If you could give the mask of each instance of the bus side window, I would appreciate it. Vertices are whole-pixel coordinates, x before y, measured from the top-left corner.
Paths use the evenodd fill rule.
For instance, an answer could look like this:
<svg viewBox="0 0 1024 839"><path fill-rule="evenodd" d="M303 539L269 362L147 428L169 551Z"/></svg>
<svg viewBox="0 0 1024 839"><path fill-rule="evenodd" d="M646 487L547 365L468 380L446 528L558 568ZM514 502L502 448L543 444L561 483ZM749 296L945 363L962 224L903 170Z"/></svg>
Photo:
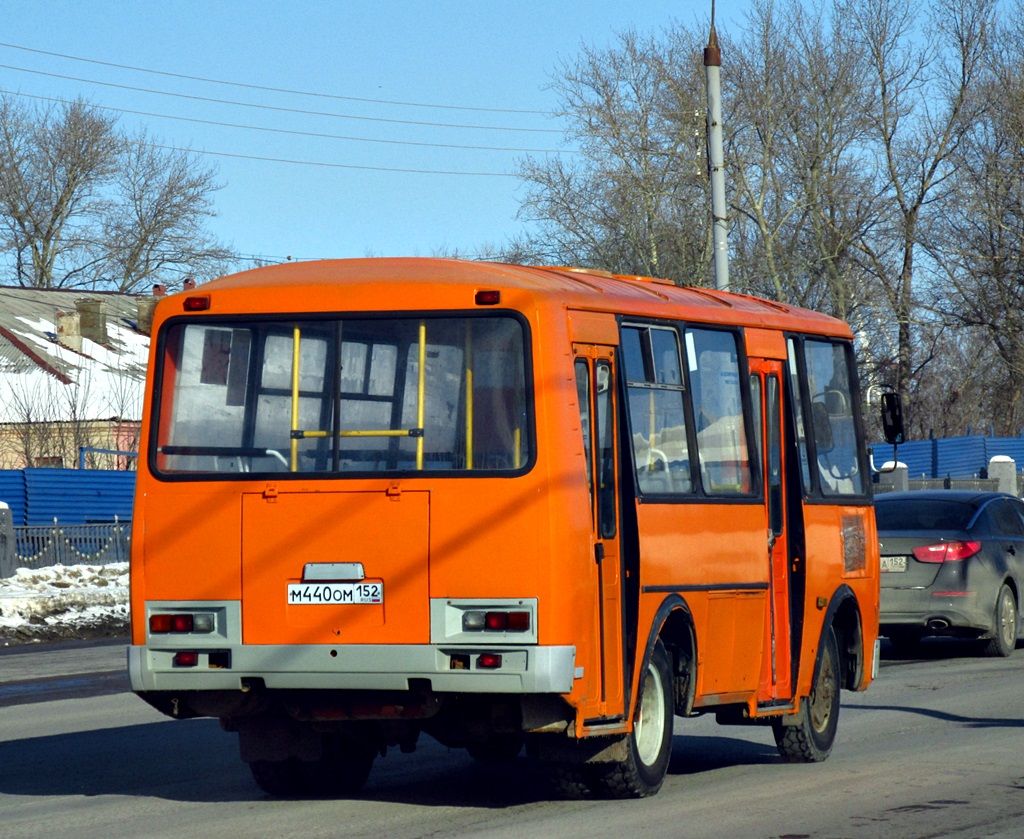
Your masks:
<svg viewBox="0 0 1024 839"><path fill-rule="evenodd" d="M575 372L576 384L585 459L588 488L593 494L593 471L591 442L589 365L586 360L578 359L575 363Z"/></svg>
<svg viewBox="0 0 1024 839"><path fill-rule="evenodd" d="M804 419L803 401L797 355L798 351L797 344L793 338L789 338L787 342L788 367L790 392L792 396L793 414L796 441L801 472L801 482L804 495L811 493L811 476L810 472L807 434Z"/></svg>
<svg viewBox="0 0 1024 839"><path fill-rule="evenodd" d="M804 343L808 390L811 398L812 429L821 490L824 495L861 495L864 491L863 476L861 472L856 420L853 411L850 369L846 345L826 341L807 339Z"/></svg>
<svg viewBox="0 0 1024 839"><path fill-rule="evenodd" d="M852 362L848 344L809 337L800 341L790 337L788 341L790 382L794 399L794 412L804 494L813 492L816 484L820 494L830 497L864 494L865 488L862 467L863 459L857 433L857 421L852 394ZM809 424L804 421L805 403L809 412Z"/></svg>
<svg viewBox="0 0 1024 839"><path fill-rule="evenodd" d="M686 346L697 435L697 450L704 490L710 494L748 494L756 485L751 478L751 461L747 445L747 431L744 413L736 333L729 331L688 328L686 332Z"/></svg>
<svg viewBox="0 0 1024 839"><path fill-rule="evenodd" d="M614 448L615 444L614 426L612 369L608 361L601 359L595 364L595 431L597 446L598 509L598 531L601 538L610 539L615 537L617 530L615 466Z"/></svg>
<svg viewBox="0 0 1024 839"><path fill-rule="evenodd" d="M672 328L632 325L622 328L621 345L624 373L627 379L627 397L637 484L642 494L648 496L690 493L693 487L684 403L684 386L677 332Z"/></svg>

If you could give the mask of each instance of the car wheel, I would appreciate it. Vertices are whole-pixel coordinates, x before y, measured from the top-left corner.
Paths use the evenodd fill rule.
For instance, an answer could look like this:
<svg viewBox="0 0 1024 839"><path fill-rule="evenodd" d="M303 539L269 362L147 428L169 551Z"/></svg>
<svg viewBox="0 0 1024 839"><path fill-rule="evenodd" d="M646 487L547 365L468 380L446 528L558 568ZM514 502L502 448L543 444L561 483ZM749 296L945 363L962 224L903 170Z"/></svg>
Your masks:
<svg viewBox="0 0 1024 839"><path fill-rule="evenodd" d="M1009 657L1015 649L1018 631L1018 614L1016 601L1010 587L1003 583L997 597L993 618L992 637L988 642L983 651L985 655L993 657Z"/></svg>

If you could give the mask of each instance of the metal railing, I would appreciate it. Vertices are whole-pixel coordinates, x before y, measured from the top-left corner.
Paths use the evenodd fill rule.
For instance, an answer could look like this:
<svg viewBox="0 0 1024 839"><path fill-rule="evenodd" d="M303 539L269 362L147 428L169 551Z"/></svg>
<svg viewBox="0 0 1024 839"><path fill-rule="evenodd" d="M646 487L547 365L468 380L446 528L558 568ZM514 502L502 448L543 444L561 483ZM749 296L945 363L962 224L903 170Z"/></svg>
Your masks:
<svg viewBox="0 0 1024 839"><path fill-rule="evenodd" d="M39 568L54 565L100 565L128 561L130 550L131 523L116 521L109 523L83 524L61 524L55 519L52 525L14 526L15 548L15 562L18 567Z"/></svg>

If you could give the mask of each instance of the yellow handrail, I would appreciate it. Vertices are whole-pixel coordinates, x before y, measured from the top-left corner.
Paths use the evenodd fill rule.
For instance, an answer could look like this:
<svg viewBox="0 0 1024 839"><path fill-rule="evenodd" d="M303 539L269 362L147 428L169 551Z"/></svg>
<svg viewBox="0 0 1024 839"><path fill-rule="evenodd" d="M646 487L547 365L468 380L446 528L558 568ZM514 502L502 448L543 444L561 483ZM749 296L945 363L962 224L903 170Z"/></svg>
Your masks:
<svg viewBox="0 0 1024 839"><path fill-rule="evenodd" d="M418 436L422 429L400 429L396 430L388 429L367 429L365 430L339 430L335 435L340 438L349 437L393 437ZM332 432L325 430L296 430L295 435L301 438L327 438L332 436Z"/></svg>
<svg viewBox="0 0 1024 839"><path fill-rule="evenodd" d="M298 438L295 433L299 431L299 373L301 330L297 325L293 330L292 386L291 424L290 457L290 472L298 472Z"/></svg>
<svg viewBox="0 0 1024 839"><path fill-rule="evenodd" d="M418 393L417 426L422 431L424 427L425 413L425 374L426 352L426 322L421 320L419 326L419 348L418 359L419 363L418 378ZM416 468L422 471L424 460L424 438L422 433L417 439L416 458Z"/></svg>
<svg viewBox="0 0 1024 839"><path fill-rule="evenodd" d="M465 411L465 436L466 440L465 449L465 469L473 470L473 399L474 391L473 374L472 321L467 319L464 354L466 398Z"/></svg>

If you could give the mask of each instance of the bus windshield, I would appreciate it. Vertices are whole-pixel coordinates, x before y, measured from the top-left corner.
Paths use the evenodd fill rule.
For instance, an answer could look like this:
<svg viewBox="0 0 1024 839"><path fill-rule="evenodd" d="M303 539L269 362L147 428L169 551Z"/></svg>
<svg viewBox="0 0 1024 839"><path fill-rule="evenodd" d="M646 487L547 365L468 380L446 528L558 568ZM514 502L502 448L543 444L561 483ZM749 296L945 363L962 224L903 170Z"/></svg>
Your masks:
<svg viewBox="0 0 1024 839"><path fill-rule="evenodd" d="M248 473L399 473L423 470L497 471L521 469L530 459L524 326L512 316L464 317L395 317L381 318L235 321L181 320L169 324L163 338L153 463L159 473L215 473L218 477Z"/></svg>

